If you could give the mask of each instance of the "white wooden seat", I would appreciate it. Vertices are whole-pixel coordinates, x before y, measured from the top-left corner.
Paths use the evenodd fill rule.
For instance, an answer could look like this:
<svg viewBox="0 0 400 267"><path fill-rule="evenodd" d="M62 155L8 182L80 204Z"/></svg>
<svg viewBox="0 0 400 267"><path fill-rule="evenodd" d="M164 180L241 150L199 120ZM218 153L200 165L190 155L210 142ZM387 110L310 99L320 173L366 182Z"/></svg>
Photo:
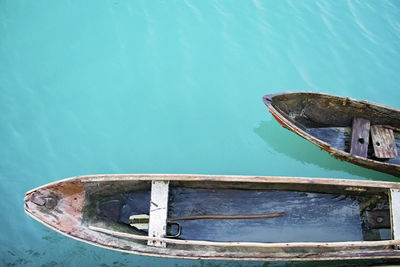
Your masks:
<svg viewBox="0 0 400 267"><path fill-rule="evenodd" d="M392 239L396 241L396 240L400 240L400 190L398 189L390 189L391 216L392 232ZM397 246L397 249L399 249L399 246Z"/></svg>
<svg viewBox="0 0 400 267"><path fill-rule="evenodd" d="M166 235L167 222L168 204L169 181L154 181L153 179L151 189L150 212L148 236L154 238L164 238ZM147 244L151 246L162 247L166 247L166 243L162 241L148 240Z"/></svg>

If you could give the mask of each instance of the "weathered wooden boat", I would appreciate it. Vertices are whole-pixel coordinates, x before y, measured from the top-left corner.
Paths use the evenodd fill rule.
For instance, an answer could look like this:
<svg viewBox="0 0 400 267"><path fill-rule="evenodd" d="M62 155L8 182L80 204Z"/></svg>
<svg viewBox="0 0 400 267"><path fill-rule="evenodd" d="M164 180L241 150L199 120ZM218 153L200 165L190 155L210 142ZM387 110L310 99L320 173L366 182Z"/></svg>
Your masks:
<svg viewBox="0 0 400 267"><path fill-rule="evenodd" d="M35 219L52 229L64 235L96 246L123 252L150 256L195 259L263 260L322 260L400 258L400 183L356 180L253 176L174 175L170 174L137 175L99 175L74 177L49 184L27 192L25 198L25 212Z"/></svg>
<svg viewBox="0 0 400 267"><path fill-rule="evenodd" d="M263 101L277 121L283 126L325 150L335 157L358 165L394 175L400 176L400 156L398 152L400 148L400 110L369 102L325 94L309 92L295 92L267 95L263 96Z"/></svg>

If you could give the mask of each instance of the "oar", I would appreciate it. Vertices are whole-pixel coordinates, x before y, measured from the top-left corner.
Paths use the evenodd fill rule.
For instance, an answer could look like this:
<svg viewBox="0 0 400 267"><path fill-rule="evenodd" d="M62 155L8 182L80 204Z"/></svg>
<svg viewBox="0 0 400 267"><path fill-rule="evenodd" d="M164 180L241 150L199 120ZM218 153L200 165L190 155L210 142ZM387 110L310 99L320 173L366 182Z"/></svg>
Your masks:
<svg viewBox="0 0 400 267"><path fill-rule="evenodd" d="M182 220L191 220L214 219L251 219L268 218L272 218L284 216L286 214L283 212L276 213L261 214L243 215L220 215L216 214L200 215L188 216L184 217L168 218L167 222L172 222ZM132 215L129 219L130 225L140 229L147 229L149 221L149 214L139 214L137 215Z"/></svg>
<svg viewBox="0 0 400 267"><path fill-rule="evenodd" d="M203 215L191 216L183 217L169 218L168 221L189 220L213 219L249 219L268 218L272 218L284 216L285 214L284 212L281 212L277 213L260 214L248 215L215 215L217 214Z"/></svg>

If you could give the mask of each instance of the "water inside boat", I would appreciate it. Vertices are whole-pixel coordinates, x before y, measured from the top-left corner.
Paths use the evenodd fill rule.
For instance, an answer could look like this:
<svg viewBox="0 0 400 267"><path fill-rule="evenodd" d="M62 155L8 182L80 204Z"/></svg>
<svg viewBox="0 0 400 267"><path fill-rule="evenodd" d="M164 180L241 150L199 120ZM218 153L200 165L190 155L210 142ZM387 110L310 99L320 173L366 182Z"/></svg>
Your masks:
<svg viewBox="0 0 400 267"><path fill-rule="evenodd" d="M351 127L321 127L313 128L305 128L305 131L316 138L325 142L329 144L333 147L339 150L346 151L344 152L350 153L351 141ZM398 165L400 165L400 153L397 157L384 159L375 157L374 154L374 149L372 145L369 145L367 152L367 158ZM400 132L394 132L395 143L398 151L400 151ZM370 138L369 143L371 144L372 140Z"/></svg>
<svg viewBox="0 0 400 267"><path fill-rule="evenodd" d="M181 227L180 239L195 240L223 241L262 242L303 242L311 241L320 242L376 240L387 240L391 238L389 202L387 191L383 190L366 190L362 188L346 188L335 186L319 186L283 184L224 183L206 182L199 183L189 182L171 182L169 191L168 208L168 217L169 225L167 233L174 235L178 231L173 223L178 223ZM149 214L150 204L150 181L125 183L111 183L104 187L93 186L87 190L87 201L84 211L84 217L87 223L108 222L110 226L127 232L147 234L145 230L141 230L131 226L129 218L133 215L144 214ZM234 219L178 219L183 217L211 215L221 215L225 216L271 214L281 214L272 218Z"/></svg>

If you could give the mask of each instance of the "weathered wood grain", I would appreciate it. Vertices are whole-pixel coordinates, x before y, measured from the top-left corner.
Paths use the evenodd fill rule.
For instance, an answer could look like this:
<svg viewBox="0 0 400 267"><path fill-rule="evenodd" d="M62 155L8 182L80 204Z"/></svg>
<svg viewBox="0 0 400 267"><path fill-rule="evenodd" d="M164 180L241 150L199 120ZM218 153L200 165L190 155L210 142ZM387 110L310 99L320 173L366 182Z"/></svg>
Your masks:
<svg viewBox="0 0 400 267"><path fill-rule="evenodd" d="M346 151L350 151L351 131L351 127L320 127L318 128L307 128L306 131L313 136L329 144L333 147L339 150Z"/></svg>
<svg viewBox="0 0 400 267"><path fill-rule="evenodd" d="M153 181L157 176L157 180L168 181L175 181L179 182L184 181L192 182L197 181L201 183L203 182L242 183L254 183L255 185L259 183L270 184L287 184L310 185L316 186L325 185L350 187L385 188L383 189L400 188L400 183L394 182L359 180L323 178L292 177L286 176L251 176L229 175L208 175L186 174L111 174L109 175L87 175L68 178L60 181L61 182L77 181L87 183L88 185L93 184L97 187L106 183L121 182ZM55 182L43 186L43 187L57 184L60 182ZM37 188L26 192L29 193L38 189Z"/></svg>
<svg viewBox="0 0 400 267"><path fill-rule="evenodd" d="M369 140L370 122L369 120L363 118L359 118L355 117L353 120L352 129L352 134L351 145L350 154L354 156L358 156L366 158L367 156Z"/></svg>
<svg viewBox="0 0 400 267"><path fill-rule="evenodd" d="M387 128L381 125L375 125L371 126L371 136L372 138L375 157L380 158L394 158L398 156L398 152L396 146L393 130L389 128Z"/></svg>

